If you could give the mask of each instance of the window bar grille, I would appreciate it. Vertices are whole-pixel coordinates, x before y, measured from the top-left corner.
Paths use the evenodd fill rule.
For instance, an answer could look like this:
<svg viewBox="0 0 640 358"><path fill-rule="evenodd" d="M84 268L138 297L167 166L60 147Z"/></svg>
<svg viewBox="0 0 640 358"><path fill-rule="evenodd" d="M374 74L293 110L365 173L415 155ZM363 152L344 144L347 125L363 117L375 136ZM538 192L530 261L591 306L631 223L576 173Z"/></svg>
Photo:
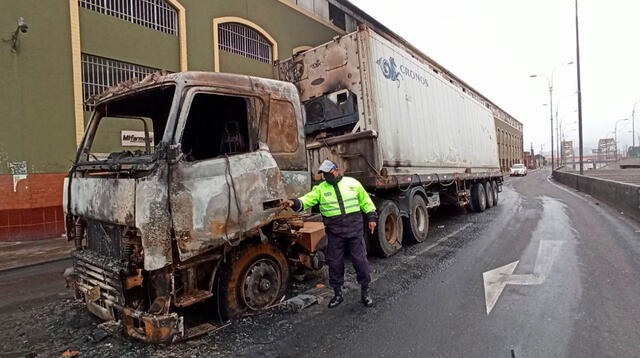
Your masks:
<svg viewBox="0 0 640 358"><path fill-rule="evenodd" d="M99 94L111 87L134 78L141 79L147 75L158 70L153 68L119 61L86 54L82 54L82 73L84 109L89 112L93 109L93 105L85 103L90 98Z"/></svg>
<svg viewBox="0 0 640 358"><path fill-rule="evenodd" d="M244 25L236 23L223 23L219 25L219 48L224 51L239 55L265 63L272 63L272 46L260 33L253 29Z"/></svg>
<svg viewBox="0 0 640 358"><path fill-rule="evenodd" d="M177 23L177 11L164 0L78 0L81 7L143 26L173 35L177 37L178 32Z"/></svg>

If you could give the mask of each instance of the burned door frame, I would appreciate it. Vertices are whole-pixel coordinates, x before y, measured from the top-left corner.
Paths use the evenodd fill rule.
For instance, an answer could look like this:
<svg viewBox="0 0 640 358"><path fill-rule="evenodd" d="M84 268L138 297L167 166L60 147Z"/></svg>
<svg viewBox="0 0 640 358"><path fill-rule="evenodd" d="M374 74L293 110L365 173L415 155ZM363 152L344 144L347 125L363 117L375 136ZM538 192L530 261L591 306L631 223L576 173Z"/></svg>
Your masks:
<svg viewBox="0 0 640 358"><path fill-rule="evenodd" d="M180 259L183 261L210 250L226 245L233 245L245 235L257 234L258 228L274 219L279 211L278 205L273 205L286 197L281 175L276 161L264 146L259 145L259 124L265 110L264 98L255 95L222 90L209 87L191 87L186 90L173 143L180 146L195 96L201 93L220 96L240 97L247 100L247 115L250 151L242 153L187 162L184 152L171 164L170 175L169 196L172 210L172 218Z"/></svg>

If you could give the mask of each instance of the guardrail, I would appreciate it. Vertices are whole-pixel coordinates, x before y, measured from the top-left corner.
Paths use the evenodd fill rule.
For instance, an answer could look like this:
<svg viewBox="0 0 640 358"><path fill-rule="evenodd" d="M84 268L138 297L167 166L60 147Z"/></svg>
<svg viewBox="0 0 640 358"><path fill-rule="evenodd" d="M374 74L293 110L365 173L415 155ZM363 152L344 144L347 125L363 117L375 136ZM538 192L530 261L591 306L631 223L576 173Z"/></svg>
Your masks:
<svg viewBox="0 0 640 358"><path fill-rule="evenodd" d="M610 205L621 211L626 215L640 221L640 185L631 184L610 180L592 177L566 172L562 172L553 170L552 178L556 181L588 194L597 199Z"/></svg>

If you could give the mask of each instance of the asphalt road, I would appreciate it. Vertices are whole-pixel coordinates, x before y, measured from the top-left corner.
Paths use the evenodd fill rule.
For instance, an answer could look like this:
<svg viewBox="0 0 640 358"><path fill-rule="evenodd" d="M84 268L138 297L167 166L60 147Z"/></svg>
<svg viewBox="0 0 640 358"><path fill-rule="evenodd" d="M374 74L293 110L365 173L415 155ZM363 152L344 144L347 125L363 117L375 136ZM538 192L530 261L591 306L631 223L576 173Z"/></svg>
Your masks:
<svg viewBox="0 0 640 358"><path fill-rule="evenodd" d="M4 314L15 312L19 310L24 311L59 298L69 296L69 292L65 287L64 279L62 277L64 270L72 265L71 259L67 259L58 261L9 270L0 272L0 318Z"/></svg>
<svg viewBox="0 0 640 358"><path fill-rule="evenodd" d="M171 356L318 357L639 357L640 328L640 225L592 199L548 180L549 171L536 171L523 178L507 178L498 206L481 213L433 212L429 237L425 243L405 247L395 256L385 259L370 258L373 280L372 289L376 303L373 308L364 308L358 302L358 292L352 270L348 271L346 301L338 307L329 311L325 301L297 313L276 310L244 320L205 337L165 347L133 342L121 337L111 337L99 343L80 337L94 332L98 320L86 320L87 314L80 305L68 303L60 276L69 262L61 262L0 273L0 317L25 328L37 317L42 317L46 332L17 332L22 344L16 348L57 354L66 349L79 349L86 356L166 357ZM37 307L44 302L50 302L44 309ZM7 332L7 339L13 339L12 332Z"/></svg>
<svg viewBox="0 0 640 358"><path fill-rule="evenodd" d="M357 292L352 293L351 301L333 310L318 306L317 319L299 319L290 335L266 350L274 356L353 357L634 357L639 355L640 331L640 236L637 224L594 200L548 180L549 171L533 171L527 177L508 178L498 206L479 214L436 216L432 241L410 247L392 258L372 262L379 305L371 311L357 306ZM496 275L506 283L489 314L485 290L495 290L496 285L485 289L485 273L510 264L514 276ZM449 234L438 233L437 226L444 226ZM260 351L248 349L247 356Z"/></svg>
<svg viewBox="0 0 640 358"><path fill-rule="evenodd" d="M523 178L510 178L499 203L484 223L477 223L480 229L473 234L477 238L455 253L455 263L441 271L425 277L399 297L380 314L364 323L357 331L349 332L321 355L329 356L370 357L431 356L460 357L630 357L639 355L640 333L640 244L637 224L629 221L591 199L573 193L565 187L556 186L547 179L549 171L537 171ZM542 240L552 241L558 248L543 283L528 285L507 285L489 315L485 300L483 273L519 260L515 274L533 274L537 260L549 262L544 253L537 255Z"/></svg>

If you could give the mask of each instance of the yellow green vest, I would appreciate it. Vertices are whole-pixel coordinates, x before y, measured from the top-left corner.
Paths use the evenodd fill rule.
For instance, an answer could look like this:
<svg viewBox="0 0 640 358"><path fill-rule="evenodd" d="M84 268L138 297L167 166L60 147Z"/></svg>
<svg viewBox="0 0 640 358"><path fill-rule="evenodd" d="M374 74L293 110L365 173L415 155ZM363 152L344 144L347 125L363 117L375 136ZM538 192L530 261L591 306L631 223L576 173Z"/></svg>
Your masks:
<svg viewBox="0 0 640 358"><path fill-rule="evenodd" d="M342 200L342 208L334 186L325 181L313 187L311 191L305 195L299 198L305 210L318 204L322 215L326 217L331 217L346 214L354 213L360 211L368 213L376 209L370 197L359 181L353 178L347 177L343 177L337 184Z"/></svg>

